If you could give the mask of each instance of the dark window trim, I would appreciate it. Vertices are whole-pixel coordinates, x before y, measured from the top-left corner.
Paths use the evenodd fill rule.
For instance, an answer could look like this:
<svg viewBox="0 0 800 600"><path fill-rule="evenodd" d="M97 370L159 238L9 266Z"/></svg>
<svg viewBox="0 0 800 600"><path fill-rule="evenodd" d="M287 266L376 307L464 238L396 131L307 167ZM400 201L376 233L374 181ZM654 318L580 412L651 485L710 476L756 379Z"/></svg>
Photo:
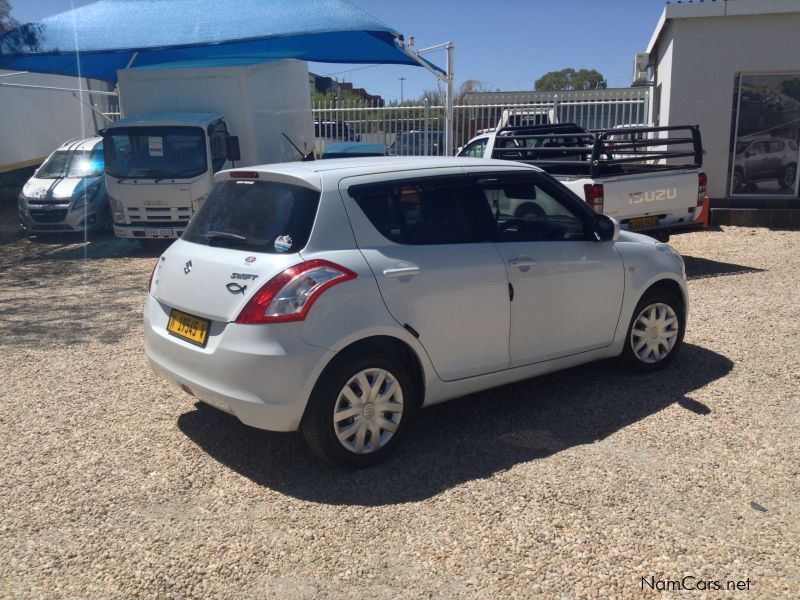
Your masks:
<svg viewBox="0 0 800 600"><path fill-rule="evenodd" d="M450 187L458 187L463 186L469 183L465 174L450 174L448 175L438 175L409 177L384 181L376 183L355 184L347 187L347 191L350 196L356 200L360 197L391 192L394 188L398 187L414 185L429 185L433 182L435 188Z"/></svg>

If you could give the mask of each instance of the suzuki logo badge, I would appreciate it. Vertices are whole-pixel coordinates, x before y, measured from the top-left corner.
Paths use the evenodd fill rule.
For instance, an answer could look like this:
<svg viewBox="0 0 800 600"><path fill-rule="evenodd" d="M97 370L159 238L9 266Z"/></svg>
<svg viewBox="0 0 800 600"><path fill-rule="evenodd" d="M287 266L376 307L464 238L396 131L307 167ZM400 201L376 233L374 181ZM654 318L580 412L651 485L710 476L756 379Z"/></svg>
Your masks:
<svg viewBox="0 0 800 600"><path fill-rule="evenodd" d="M192 261L190 260L186 262L184 268L184 273L187 275L191 272L192 268Z"/></svg>

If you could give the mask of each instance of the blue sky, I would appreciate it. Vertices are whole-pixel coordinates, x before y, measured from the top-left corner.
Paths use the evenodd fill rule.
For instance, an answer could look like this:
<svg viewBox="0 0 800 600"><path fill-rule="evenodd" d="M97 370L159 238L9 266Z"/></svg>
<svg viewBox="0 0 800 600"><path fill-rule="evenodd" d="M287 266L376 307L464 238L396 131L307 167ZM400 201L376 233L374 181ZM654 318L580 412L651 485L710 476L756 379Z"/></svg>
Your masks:
<svg viewBox="0 0 800 600"><path fill-rule="evenodd" d="M605 75L611 87L625 87L630 85L634 53L644 51L665 4L663 0L479 0L350 0L355 4L406 36L415 35L417 49L447 41L455 42L455 63L456 85L467 79L482 80L492 90L531 90L535 80L545 72L566 67L597 69ZM390 99L399 98L401 76L406 98L418 97L423 90L436 87L434 78L422 68L385 65L371 66L330 64L311 64L312 71L345 80ZM11 0L13 16L24 23L89 3L89 0ZM428 55L434 63L444 66L444 52Z"/></svg>

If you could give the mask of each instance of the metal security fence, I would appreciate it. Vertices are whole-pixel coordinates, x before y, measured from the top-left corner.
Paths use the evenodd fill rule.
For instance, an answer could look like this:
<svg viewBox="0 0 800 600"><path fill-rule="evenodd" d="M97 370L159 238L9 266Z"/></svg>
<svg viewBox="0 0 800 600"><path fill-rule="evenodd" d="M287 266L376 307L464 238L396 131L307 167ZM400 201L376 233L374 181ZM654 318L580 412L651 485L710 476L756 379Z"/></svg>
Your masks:
<svg viewBox="0 0 800 600"><path fill-rule="evenodd" d="M454 108L454 139L456 148L463 146L472 136L503 124L528 124L554 122L573 122L590 129L607 129L619 126L648 124L648 88L624 88L622 89L558 92L505 92L468 94ZM387 106L370 105L366 103L320 102L313 107L317 154L321 154L330 143L344 141L357 141L382 144L393 154L434 155L444 152L445 106L425 103L417 105Z"/></svg>

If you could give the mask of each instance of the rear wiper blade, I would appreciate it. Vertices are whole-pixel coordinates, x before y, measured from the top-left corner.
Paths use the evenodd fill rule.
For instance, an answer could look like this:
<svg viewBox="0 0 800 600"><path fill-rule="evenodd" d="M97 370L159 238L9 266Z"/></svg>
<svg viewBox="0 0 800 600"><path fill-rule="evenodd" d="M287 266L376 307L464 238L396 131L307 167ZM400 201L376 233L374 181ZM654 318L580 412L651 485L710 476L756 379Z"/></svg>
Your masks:
<svg viewBox="0 0 800 600"><path fill-rule="evenodd" d="M229 232L219 231L209 231L204 234L205 237L210 239L217 238L233 239L243 241L247 241L248 237L238 234Z"/></svg>

